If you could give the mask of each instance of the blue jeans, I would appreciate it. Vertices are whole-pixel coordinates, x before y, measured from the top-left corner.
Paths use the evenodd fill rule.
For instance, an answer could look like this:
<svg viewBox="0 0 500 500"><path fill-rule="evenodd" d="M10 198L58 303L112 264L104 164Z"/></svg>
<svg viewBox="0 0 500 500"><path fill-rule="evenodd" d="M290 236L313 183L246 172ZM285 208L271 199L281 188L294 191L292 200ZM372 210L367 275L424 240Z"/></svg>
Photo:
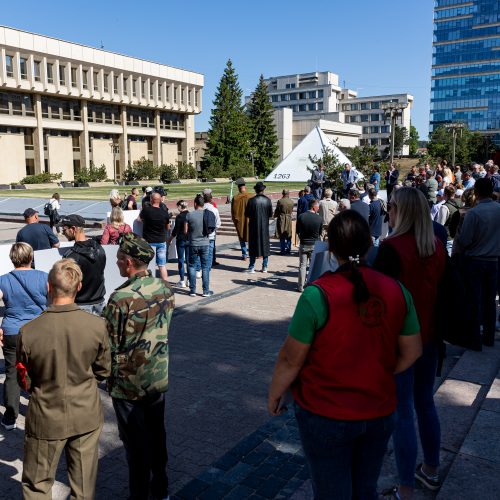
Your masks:
<svg viewBox="0 0 500 500"><path fill-rule="evenodd" d="M209 293L209 273L210 271L208 259L209 253L209 245L205 246L190 246L189 249L188 272L189 277L190 293L196 293L196 269L198 258L201 262L202 282L203 293Z"/></svg>
<svg viewBox="0 0 500 500"><path fill-rule="evenodd" d="M166 266L167 260L167 246L165 242L161 242L159 243L149 243L150 246L155 250L156 258L156 264L160 267Z"/></svg>
<svg viewBox="0 0 500 500"><path fill-rule="evenodd" d="M281 253L290 253L291 251L291 238L280 238L280 249Z"/></svg>
<svg viewBox="0 0 500 500"><path fill-rule="evenodd" d="M189 241L182 240L178 238L176 240L176 246L178 258L178 263L179 279L183 282L185 279L185 269L184 265L188 263L189 257Z"/></svg>
<svg viewBox="0 0 500 500"><path fill-rule="evenodd" d="M389 439L394 427L394 415L368 420L344 421L331 419L310 412L295 404L295 412L303 448L310 470L315 500L350 500L354 498L361 500L377 500L377 483Z"/></svg>
<svg viewBox="0 0 500 500"><path fill-rule="evenodd" d="M94 304L77 304L79 308L85 311L95 315L100 317L103 310L106 305L106 301L104 299L102 302Z"/></svg>
<svg viewBox="0 0 500 500"><path fill-rule="evenodd" d="M483 327L483 343L493 344L495 335L496 311L495 299L498 285L498 261L486 261L467 257L465 261L465 271L467 280L467 284L470 290L474 302L470 305L474 308L475 328L474 335L479 335L481 323Z"/></svg>
<svg viewBox="0 0 500 500"><path fill-rule="evenodd" d="M215 247L215 239L211 240L209 240L209 245L208 264L209 270L211 270L212 269L213 259Z"/></svg>
<svg viewBox="0 0 500 500"><path fill-rule="evenodd" d="M255 267L256 257L254 257L250 256L249 267L249 269L253 269ZM267 256L265 257L263 257L263 268L267 268L268 266L268 261L269 257Z"/></svg>
<svg viewBox="0 0 500 500"><path fill-rule="evenodd" d="M396 376L397 393L398 403L396 413L396 424L393 438L396 463L401 485L414 487L414 477L418 449L416 431L414 423L414 409L417 415L420 439L424 456L424 463L433 467L439 467L439 455L441 434L440 425L433 398L433 390L437 364L437 347L431 343L423 346L423 355L415 362L414 366Z"/></svg>
<svg viewBox="0 0 500 500"><path fill-rule="evenodd" d="M246 258L248 255L247 245L246 241L240 241L240 245L242 253L242 257Z"/></svg>

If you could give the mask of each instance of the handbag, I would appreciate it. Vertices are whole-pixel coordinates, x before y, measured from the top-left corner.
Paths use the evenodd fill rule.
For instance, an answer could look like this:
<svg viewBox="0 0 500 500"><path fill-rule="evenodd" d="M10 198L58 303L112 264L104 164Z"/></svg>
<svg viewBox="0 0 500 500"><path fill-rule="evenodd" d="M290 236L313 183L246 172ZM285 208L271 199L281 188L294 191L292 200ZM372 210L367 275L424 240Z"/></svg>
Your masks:
<svg viewBox="0 0 500 500"><path fill-rule="evenodd" d="M25 292L30 298L33 302L36 305L40 308L42 312L45 310L45 306L40 305L40 304L27 288L24 285L21 281L18 276L16 276L12 271L8 274L11 274L16 280L20 285Z"/></svg>

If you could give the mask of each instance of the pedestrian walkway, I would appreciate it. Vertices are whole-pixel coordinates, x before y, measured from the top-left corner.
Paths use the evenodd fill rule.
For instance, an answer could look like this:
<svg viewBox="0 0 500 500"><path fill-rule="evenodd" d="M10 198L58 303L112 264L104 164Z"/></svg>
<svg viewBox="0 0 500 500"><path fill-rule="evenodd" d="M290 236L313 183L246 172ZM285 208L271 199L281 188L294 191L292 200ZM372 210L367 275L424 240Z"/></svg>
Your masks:
<svg viewBox="0 0 500 500"><path fill-rule="evenodd" d="M241 260L238 242L230 236L217 238L219 265L211 272L211 287L216 293L210 298L189 297L187 289L176 289L176 307L170 333L170 389L167 395L166 425L169 454L169 473L172 497L180 499L259 498L311 499L310 484L292 412L271 419L266 411L267 391L278 349L286 335L288 323L299 297L296 288L298 256L276 256L278 249L274 242L267 275L259 272L250 276L242 272L248 264ZM442 458L445 480L438 499L456 499L497 498L500 487L500 458L497 445L500 420L500 344L481 353L464 352L451 347L442 378L436 384L436 397L443 426ZM127 468L123 449L118 434L110 398L103 389L101 393L105 415L105 423L100 442L100 459L97 492L97 499L127 498ZM24 419L27 402L23 397L18 429L13 431L0 430L0 499L20 498ZM380 481L381 488L396 483L393 453L389 450ZM55 499L66 498L68 491L65 464L61 461L53 493ZM14 240L17 229L13 223L0 224L0 237ZM176 282L176 264L168 264L172 282ZM436 497L419 490L416 499ZM3 379L3 361L0 361L0 383Z"/></svg>

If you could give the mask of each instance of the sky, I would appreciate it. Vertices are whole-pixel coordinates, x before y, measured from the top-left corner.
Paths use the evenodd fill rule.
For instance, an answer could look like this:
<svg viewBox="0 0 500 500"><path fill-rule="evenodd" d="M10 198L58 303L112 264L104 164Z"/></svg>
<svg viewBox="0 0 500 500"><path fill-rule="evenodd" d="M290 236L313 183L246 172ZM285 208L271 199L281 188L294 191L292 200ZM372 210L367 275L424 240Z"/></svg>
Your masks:
<svg viewBox="0 0 500 500"><path fill-rule="evenodd" d="M207 130L215 92L228 58L232 58L244 95L249 95L256 86L261 73L266 77L316 71L330 71L339 75L341 85L357 91L359 96L405 93L413 95L412 123L416 126L421 139L426 139L428 131L432 44L433 0L317 0L313 2L290 0L195 0L145 0L141 2L126 0L88 0L82 2L23 0L22 7L16 2L3 2L0 24L95 47L103 46L108 50L202 73L205 77L202 113L195 118L196 131Z"/></svg>

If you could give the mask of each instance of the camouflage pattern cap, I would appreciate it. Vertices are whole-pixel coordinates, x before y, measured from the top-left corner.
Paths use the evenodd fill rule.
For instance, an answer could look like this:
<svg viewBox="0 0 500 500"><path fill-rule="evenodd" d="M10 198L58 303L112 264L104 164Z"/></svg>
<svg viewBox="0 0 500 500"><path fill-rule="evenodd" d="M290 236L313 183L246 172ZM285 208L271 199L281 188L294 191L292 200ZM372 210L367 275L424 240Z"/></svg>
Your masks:
<svg viewBox="0 0 500 500"><path fill-rule="evenodd" d="M152 260L155 255L155 253L151 246L148 244L146 240L142 238L131 232L125 234L120 245L120 251L131 257L138 259L142 261L147 264Z"/></svg>

